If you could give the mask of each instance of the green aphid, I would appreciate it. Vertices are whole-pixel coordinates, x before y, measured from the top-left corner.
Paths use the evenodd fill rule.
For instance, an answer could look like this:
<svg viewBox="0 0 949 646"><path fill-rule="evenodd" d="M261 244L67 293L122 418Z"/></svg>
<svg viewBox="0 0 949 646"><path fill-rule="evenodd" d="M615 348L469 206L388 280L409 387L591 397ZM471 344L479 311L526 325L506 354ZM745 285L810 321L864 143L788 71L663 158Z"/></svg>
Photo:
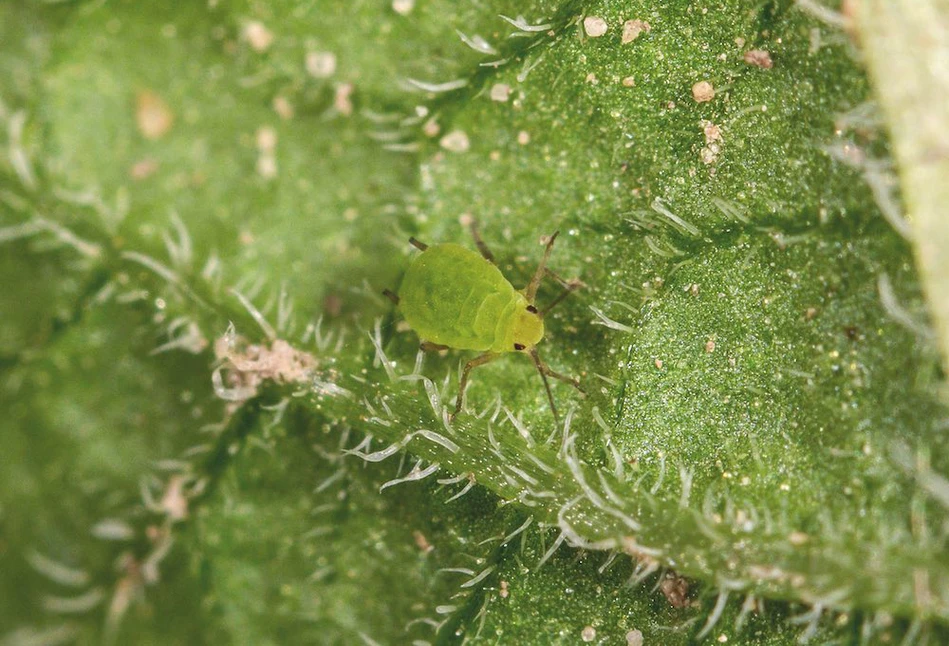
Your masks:
<svg viewBox="0 0 949 646"><path fill-rule="evenodd" d="M456 244L427 245L410 237L410 243L423 252L413 260L405 275L398 296L388 290L384 292L398 307L407 322L423 341L420 347L426 351L453 349L480 351L481 355L467 362L462 372L456 404L451 420L461 411L470 371L509 352L523 352L530 356L543 379L551 409L556 420L557 414L547 377L552 377L570 384L582 392L577 380L551 370L539 357L536 346L544 336L544 316L571 292L583 284L578 280L565 281L545 267L558 232L549 237L542 260L528 285L522 290L516 290L495 265L493 256L479 236L473 222L471 229L480 254ZM552 276L565 290L543 310L538 310L533 302L544 275Z"/></svg>

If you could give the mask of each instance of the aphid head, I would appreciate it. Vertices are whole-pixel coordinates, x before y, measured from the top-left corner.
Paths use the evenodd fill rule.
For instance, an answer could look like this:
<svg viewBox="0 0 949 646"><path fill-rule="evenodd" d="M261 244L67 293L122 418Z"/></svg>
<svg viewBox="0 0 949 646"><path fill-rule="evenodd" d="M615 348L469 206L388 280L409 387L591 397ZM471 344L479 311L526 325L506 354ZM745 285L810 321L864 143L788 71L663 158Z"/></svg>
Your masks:
<svg viewBox="0 0 949 646"><path fill-rule="evenodd" d="M544 323L536 308L532 305L529 305L515 313L512 332L514 351L529 351L544 337Z"/></svg>

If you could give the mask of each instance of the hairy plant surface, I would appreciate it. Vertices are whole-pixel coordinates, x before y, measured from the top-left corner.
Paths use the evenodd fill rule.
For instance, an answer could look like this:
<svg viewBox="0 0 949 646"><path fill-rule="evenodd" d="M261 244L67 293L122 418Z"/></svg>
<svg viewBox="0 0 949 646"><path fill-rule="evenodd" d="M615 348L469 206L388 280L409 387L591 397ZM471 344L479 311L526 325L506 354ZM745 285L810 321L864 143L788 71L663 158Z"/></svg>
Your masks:
<svg viewBox="0 0 949 646"><path fill-rule="evenodd" d="M824 5L814 0L610 1L410 0L142 3L119 1L0 4L0 402L0 643L640 644L945 643L949 618L949 491L942 355L945 346L939 178L945 166L944 73L937 53L946 47L949 15L929 0L899 9ZM426 354L380 292L396 288L414 252L407 239L468 244L472 219L513 285L526 285L543 252L543 237L560 230L550 267L585 284L548 315L540 354L555 370L581 378L587 397L555 381L556 424L531 361L515 353L474 372L464 411L449 425L463 352ZM541 307L560 293L550 280L540 290ZM937 304L931 329L924 292Z"/></svg>

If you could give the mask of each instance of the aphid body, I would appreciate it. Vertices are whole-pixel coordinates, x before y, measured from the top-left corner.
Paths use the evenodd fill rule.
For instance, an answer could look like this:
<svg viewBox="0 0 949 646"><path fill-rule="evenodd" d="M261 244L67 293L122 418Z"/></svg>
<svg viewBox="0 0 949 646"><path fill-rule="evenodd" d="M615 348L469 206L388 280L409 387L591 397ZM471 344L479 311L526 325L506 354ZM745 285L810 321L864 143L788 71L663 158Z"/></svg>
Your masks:
<svg viewBox="0 0 949 646"><path fill-rule="evenodd" d="M556 411L547 376L569 383L580 391L578 380L553 371L541 360L535 346L545 337L544 315L571 292L583 284L578 280L565 281L545 267L557 234L548 238L543 258L528 285L522 290L516 290L495 265L494 258L478 234L476 225L472 222L472 232L480 254L459 245L448 243L429 246L414 239L409 241L421 251L408 268L398 295L385 291L386 295L396 304L410 326L422 338L422 350L462 349L478 351L483 354L467 362L461 376L453 418L460 412L470 371L510 352L528 353L543 378L549 403L556 419ZM553 277L564 286L564 292L541 312L533 304L541 280L548 275Z"/></svg>
<svg viewBox="0 0 949 646"><path fill-rule="evenodd" d="M544 337L544 322L522 293L516 290L496 266L476 252L456 244L447 243L429 246L413 260L404 277L399 293L399 308L408 323L421 338L431 343L457 349L499 353L530 349Z"/></svg>

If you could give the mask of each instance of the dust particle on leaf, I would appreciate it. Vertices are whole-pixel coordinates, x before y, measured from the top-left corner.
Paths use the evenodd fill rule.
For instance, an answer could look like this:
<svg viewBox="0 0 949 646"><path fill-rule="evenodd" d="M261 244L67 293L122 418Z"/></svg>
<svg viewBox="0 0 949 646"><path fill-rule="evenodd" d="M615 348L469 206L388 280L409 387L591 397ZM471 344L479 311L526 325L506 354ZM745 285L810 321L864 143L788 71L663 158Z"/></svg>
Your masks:
<svg viewBox="0 0 949 646"><path fill-rule="evenodd" d="M256 168L257 172L263 179L274 179L278 173L276 158L271 154L263 154L258 157Z"/></svg>
<svg viewBox="0 0 949 646"><path fill-rule="evenodd" d="M400 15L408 15L413 9L415 4L415 0L393 0L391 5L393 10Z"/></svg>
<svg viewBox="0 0 949 646"><path fill-rule="evenodd" d="M704 165L710 165L715 164L718 160L718 156L720 152L720 147L716 142L703 147L700 151L700 158Z"/></svg>
<svg viewBox="0 0 949 646"><path fill-rule="evenodd" d="M308 74L315 78L323 79L331 77L336 72L337 62L336 56L332 52L318 51L308 52L305 57L305 67Z"/></svg>
<svg viewBox="0 0 949 646"><path fill-rule="evenodd" d="M187 519L188 515L188 500L184 492L185 478L180 475L175 475L170 478L166 486L160 505L161 508L171 522L178 522Z"/></svg>
<svg viewBox="0 0 949 646"><path fill-rule="evenodd" d="M247 41L254 50L259 53L265 52L271 45L274 39L272 32L262 23L258 21L252 21L245 24L242 34L243 38Z"/></svg>
<svg viewBox="0 0 949 646"><path fill-rule="evenodd" d="M720 127L712 122L703 120L701 124L703 128L703 132L706 143L710 144L716 142L722 141L722 136Z"/></svg>
<svg viewBox="0 0 949 646"><path fill-rule="evenodd" d="M278 139L276 131L272 127L264 126L258 129L255 136L256 144L259 154L256 167L258 174L265 179L274 179L277 175L277 165L275 151Z"/></svg>
<svg viewBox="0 0 949 646"><path fill-rule="evenodd" d="M344 116L351 116L353 112L353 105L351 96L355 88L352 83L343 83L337 86L334 98L334 107L338 113Z"/></svg>
<svg viewBox="0 0 949 646"><path fill-rule="evenodd" d="M713 353L715 349L716 343L715 345L715 341L710 339L706 342L705 347L705 352L708 353Z"/></svg>
<svg viewBox="0 0 949 646"><path fill-rule="evenodd" d="M273 99L272 106L279 117L284 120L289 120L293 118L295 111L293 104L284 96L277 96Z"/></svg>
<svg viewBox="0 0 949 646"><path fill-rule="evenodd" d="M809 537L806 533L798 531L794 531L789 535L788 539L791 544L796 546L800 546L808 542Z"/></svg>
<svg viewBox="0 0 949 646"><path fill-rule="evenodd" d="M628 76L623 78L621 82L624 87L633 87L636 85L635 80L633 76Z"/></svg>
<svg viewBox="0 0 949 646"><path fill-rule="evenodd" d="M585 642L592 642L596 637L596 629L592 626L588 625L583 628L581 632L581 639Z"/></svg>
<svg viewBox="0 0 949 646"><path fill-rule="evenodd" d="M234 387L240 388L249 397L256 395L258 389L265 381L270 380L283 384L307 382L317 365L316 359L313 355L295 348L283 339L274 339L269 346L249 344L242 338L227 333L216 340L213 347L221 369L228 373L225 382Z"/></svg>
<svg viewBox="0 0 949 646"><path fill-rule="evenodd" d="M583 24L585 32L590 38L595 38L603 36L608 30L608 25L604 19L598 16L588 16L584 18Z"/></svg>
<svg viewBox="0 0 949 646"><path fill-rule="evenodd" d="M136 120L138 128L143 137L149 140L156 140L168 133L174 123L174 116L168 104L157 94L150 90L144 90L138 93L136 100Z"/></svg>
<svg viewBox="0 0 949 646"><path fill-rule="evenodd" d="M275 130L272 127L266 126L258 128L255 136L256 144L259 151L264 152L272 152L276 147L278 138Z"/></svg>
<svg viewBox="0 0 949 646"><path fill-rule="evenodd" d="M440 131L440 127L436 119L432 118L425 122L422 129L424 135L430 138L432 138L438 135Z"/></svg>
<svg viewBox="0 0 949 646"><path fill-rule="evenodd" d="M446 134L441 138L440 143L441 147L449 152L462 153L470 150L470 141L467 134L463 131L459 130L455 130Z"/></svg>
<svg viewBox="0 0 949 646"><path fill-rule="evenodd" d="M630 631L626 634L626 638L627 646L643 646L644 642L643 634L640 630L636 629Z"/></svg>
<svg viewBox="0 0 949 646"><path fill-rule="evenodd" d="M509 595L509 583L505 580L500 580L500 590L499 595L503 598L507 598Z"/></svg>
<svg viewBox="0 0 949 646"><path fill-rule="evenodd" d="M714 88L710 82L706 81L701 81L696 83L692 87L692 93L694 100L698 103L708 102L714 99L715 95Z"/></svg>
<svg viewBox="0 0 949 646"><path fill-rule="evenodd" d="M521 130L517 136L517 140L518 144L523 145L527 145L531 139L530 134L526 131Z"/></svg>
<svg viewBox="0 0 949 646"><path fill-rule="evenodd" d="M510 96L511 88L508 84L498 83L493 85L490 91L490 99L497 102L507 102Z"/></svg>
<svg viewBox="0 0 949 646"><path fill-rule="evenodd" d="M137 162L130 168L130 175L133 180L143 180L155 173L158 169L158 163L151 159L144 159Z"/></svg>
<svg viewBox="0 0 949 646"><path fill-rule="evenodd" d="M624 22L621 42L624 44L628 44L639 37L641 33L650 31L651 27L648 22L643 21L639 19L631 19Z"/></svg>
<svg viewBox="0 0 949 646"><path fill-rule="evenodd" d="M430 543L422 532L418 530L413 530L413 537L417 546L419 550L425 553L431 552L434 548Z"/></svg>
<svg viewBox="0 0 949 646"><path fill-rule="evenodd" d="M771 69L773 66L773 62L769 53L765 50L755 49L757 50L750 50L744 53L743 59L747 64L759 67L763 69Z"/></svg>

